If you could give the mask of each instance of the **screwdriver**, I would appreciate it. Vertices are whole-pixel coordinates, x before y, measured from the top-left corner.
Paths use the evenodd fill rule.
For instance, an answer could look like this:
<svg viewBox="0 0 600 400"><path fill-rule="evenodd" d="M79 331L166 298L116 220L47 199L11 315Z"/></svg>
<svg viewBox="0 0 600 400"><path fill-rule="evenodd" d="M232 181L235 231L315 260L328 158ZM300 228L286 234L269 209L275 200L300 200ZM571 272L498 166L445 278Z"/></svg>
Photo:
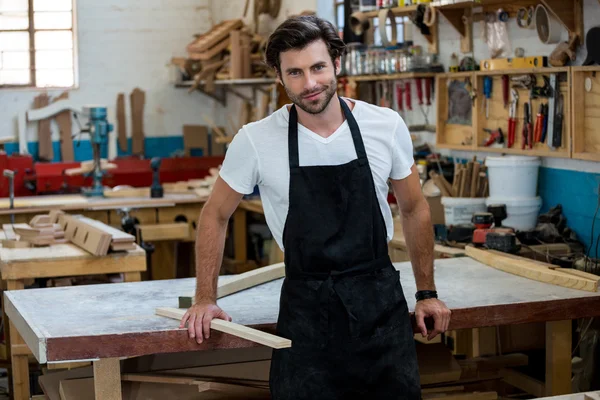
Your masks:
<svg viewBox="0 0 600 400"><path fill-rule="evenodd" d="M489 104L491 96L492 90L492 78L488 76L484 77L484 93L486 100L486 119L490 118L489 117Z"/></svg>

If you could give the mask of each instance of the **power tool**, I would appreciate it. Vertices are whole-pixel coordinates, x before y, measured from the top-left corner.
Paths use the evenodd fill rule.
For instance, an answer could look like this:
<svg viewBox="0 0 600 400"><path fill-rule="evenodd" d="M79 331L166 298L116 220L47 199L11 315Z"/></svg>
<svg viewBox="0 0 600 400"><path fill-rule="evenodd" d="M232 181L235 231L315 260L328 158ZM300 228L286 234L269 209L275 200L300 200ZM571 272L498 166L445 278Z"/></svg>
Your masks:
<svg viewBox="0 0 600 400"><path fill-rule="evenodd" d="M472 221L476 228L473 233L473 244L480 246L484 246L490 249L511 253L518 251L518 247L514 230L511 228L502 227L502 221L507 218L506 206L502 204L496 205L489 205L486 212L480 212L473 214Z"/></svg>

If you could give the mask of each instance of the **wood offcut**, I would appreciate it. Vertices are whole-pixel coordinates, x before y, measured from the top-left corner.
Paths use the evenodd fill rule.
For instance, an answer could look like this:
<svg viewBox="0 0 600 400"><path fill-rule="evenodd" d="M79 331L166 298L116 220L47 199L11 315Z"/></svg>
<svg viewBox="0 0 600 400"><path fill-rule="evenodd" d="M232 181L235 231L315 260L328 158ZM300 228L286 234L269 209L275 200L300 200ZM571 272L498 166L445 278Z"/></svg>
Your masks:
<svg viewBox="0 0 600 400"><path fill-rule="evenodd" d="M213 319L211 322L211 329L229 334L263 345L276 349L288 348L291 347L291 340L283 338L242 325L219 319ZM178 320L182 319L186 311L185 309L172 308L166 307L156 308L156 314L162 316Z"/></svg>
<svg viewBox="0 0 600 400"><path fill-rule="evenodd" d="M598 281L559 271L543 266L541 262L537 261L530 261L526 259L519 260L498 251L481 249L471 246L467 246L465 251L468 256L491 267L513 274L538 281L574 289L596 292L598 287Z"/></svg>
<svg viewBox="0 0 600 400"><path fill-rule="evenodd" d="M284 263L278 263L273 265L259 268L237 275L233 278L225 282L220 282L217 288L217 298L221 298L240 291L281 278L285 277L285 267ZM179 297L179 308L188 308L192 306L194 297L193 295L191 296L183 296Z"/></svg>

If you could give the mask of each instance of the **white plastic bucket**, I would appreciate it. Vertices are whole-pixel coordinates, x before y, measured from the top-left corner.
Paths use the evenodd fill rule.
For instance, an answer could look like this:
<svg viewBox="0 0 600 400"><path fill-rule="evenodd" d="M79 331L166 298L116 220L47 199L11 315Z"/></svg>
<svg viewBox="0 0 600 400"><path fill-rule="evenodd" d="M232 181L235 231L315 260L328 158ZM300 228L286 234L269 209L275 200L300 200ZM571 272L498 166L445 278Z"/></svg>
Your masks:
<svg viewBox="0 0 600 400"><path fill-rule="evenodd" d="M525 231L535 228L537 224L537 219L541 207L542 201L541 197L523 198L497 197L490 197L485 200L486 207L490 205L502 204L506 205L507 217L502 223L503 226L510 227L520 231Z"/></svg>
<svg viewBox="0 0 600 400"><path fill-rule="evenodd" d="M441 202L444 207L445 223L447 225L466 224L471 223L472 215L477 212L486 212L485 198L464 198L442 197Z"/></svg>
<svg viewBox="0 0 600 400"><path fill-rule="evenodd" d="M489 197L495 198L499 197L506 198L533 198L537 196L537 187L539 168L541 161L539 157L507 156L502 157L486 157L485 164L488 169L489 191Z"/></svg>

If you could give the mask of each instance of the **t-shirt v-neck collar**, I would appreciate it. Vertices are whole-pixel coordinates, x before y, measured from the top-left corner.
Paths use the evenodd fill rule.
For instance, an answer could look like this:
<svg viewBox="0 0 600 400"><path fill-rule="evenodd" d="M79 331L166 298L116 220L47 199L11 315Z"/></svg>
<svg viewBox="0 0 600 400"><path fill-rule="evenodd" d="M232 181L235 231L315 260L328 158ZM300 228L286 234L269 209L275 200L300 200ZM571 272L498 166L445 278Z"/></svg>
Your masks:
<svg viewBox="0 0 600 400"><path fill-rule="evenodd" d="M298 132L302 132L302 134L306 135L314 140L318 141L324 144L330 143L333 141L345 131L350 129L346 118L343 123L329 136L326 138L318 134L302 125L303 124L298 123ZM354 116L355 112L359 102L349 99L347 100L351 102L355 105L351 111ZM286 104L284 106L286 122L289 124L289 111Z"/></svg>

